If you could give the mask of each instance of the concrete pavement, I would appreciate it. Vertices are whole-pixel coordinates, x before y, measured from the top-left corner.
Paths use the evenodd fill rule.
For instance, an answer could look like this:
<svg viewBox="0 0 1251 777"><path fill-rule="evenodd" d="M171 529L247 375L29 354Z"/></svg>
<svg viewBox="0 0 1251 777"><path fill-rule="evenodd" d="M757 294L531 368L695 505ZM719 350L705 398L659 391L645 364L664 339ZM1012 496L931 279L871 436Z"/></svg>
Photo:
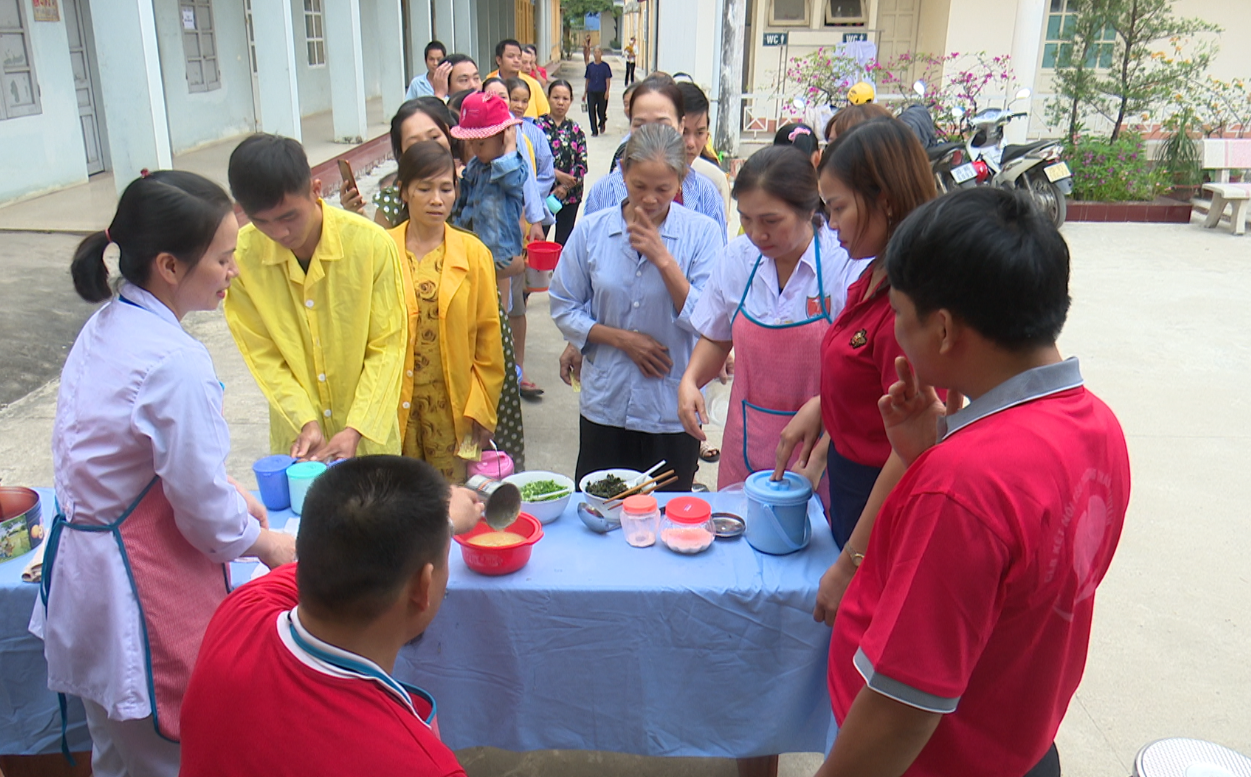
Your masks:
<svg viewBox="0 0 1251 777"><path fill-rule="evenodd" d="M1251 439L1251 404L1243 399L1251 379L1250 313L1243 290L1251 287L1251 240L1191 225L1071 224L1063 229L1073 255L1072 310L1061 343L1064 354L1080 356L1087 384L1117 412L1125 429L1133 462L1134 495L1118 555L1101 589L1085 678L1057 738L1066 776L1123 777L1131 772L1134 753L1145 744L1160 737L1193 735L1251 754L1251 662L1247 661L1251 610L1251 580L1245 559L1251 544L1251 481L1243 472ZM524 404L529 465L571 473L576 456L577 398L558 379L556 359L564 344L547 314L546 294L531 299L527 372L548 391L541 401ZM459 753L470 775L733 775L734 763L717 759L659 759L572 751L517 754L476 748ZM57 302L1 319L7 339L37 342L58 328L72 333L91 307L63 296L73 293L64 271L73 245L45 235L17 245L5 234L0 239L2 309L6 315L12 287L32 266L60 276L65 288L34 287ZM242 362L219 313L189 315L186 328L207 344L226 389L225 408L235 446L228 466L236 477L251 483L250 462L268 452L266 404ZM0 410L0 476L6 483L40 485L52 483L49 444L57 383L53 380ZM589 139L592 176L602 175L625 127L617 82L613 84L608 135ZM789 777L811 774L822 757L817 753L784 756L781 772ZM0 386L8 386L12 368L7 354ZM39 357L45 365L57 363L55 348ZM703 482L716 480L701 469Z"/></svg>

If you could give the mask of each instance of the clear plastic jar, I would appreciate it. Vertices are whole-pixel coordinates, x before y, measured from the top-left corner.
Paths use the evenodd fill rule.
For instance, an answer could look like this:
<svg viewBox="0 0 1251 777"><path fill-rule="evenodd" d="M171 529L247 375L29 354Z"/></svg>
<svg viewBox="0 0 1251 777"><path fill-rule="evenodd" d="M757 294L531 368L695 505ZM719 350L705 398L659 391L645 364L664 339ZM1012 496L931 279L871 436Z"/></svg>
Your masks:
<svg viewBox="0 0 1251 777"><path fill-rule="evenodd" d="M669 549L682 554L696 554L707 550L715 541L715 530L711 515L711 506L703 500L695 497L678 497L669 501L664 515L661 520L660 533L661 540Z"/></svg>
<svg viewBox="0 0 1251 777"><path fill-rule="evenodd" d="M631 546L643 548L654 544L659 530L660 514L657 501L653 496L635 495L626 498L623 503L620 515L622 531L626 540Z"/></svg>

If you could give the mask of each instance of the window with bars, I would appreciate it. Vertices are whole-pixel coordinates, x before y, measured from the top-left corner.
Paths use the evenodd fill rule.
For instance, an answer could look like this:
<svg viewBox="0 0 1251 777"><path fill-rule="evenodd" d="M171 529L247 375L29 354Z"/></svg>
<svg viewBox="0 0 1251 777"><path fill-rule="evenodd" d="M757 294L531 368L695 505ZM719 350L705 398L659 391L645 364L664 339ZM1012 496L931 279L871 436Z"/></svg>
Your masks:
<svg viewBox="0 0 1251 777"><path fill-rule="evenodd" d="M807 26L810 22L809 12L810 0L771 0L769 11L769 26Z"/></svg>
<svg viewBox="0 0 1251 777"><path fill-rule="evenodd" d="M858 26L867 24L867 0L827 0L825 12L825 24L832 26Z"/></svg>
<svg viewBox="0 0 1251 777"><path fill-rule="evenodd" d="M0 0L0 89L3 93L0 103L0 120L9 119L41 113L40 97L32 57L29 35L23 23L21 0Z"/></svg>
<svg viewBox="0 0 1251 777"><path fill-rule="evenodd" d="M1050 0L1050 5L1043 51L1042 68L1053 69L1070 61L1073 55L1073 46L1072 42L1078 16L1071 8L1068 0ZM1087 56L1086 66L1092 68L1107 69L1111 67L1117 34L1112 27L1108 26L1100 33L1100 38L1091 48Z"/></svg>
<svg viewBox="0 0 1251 777"><path fill-rule="evenodd" d="M180 0L180 11L188 87L190 92L204 92L219 89L221 84L210 0Z"/></svg>
<svg viewBox="0 0 1251 777"><path fill-rule="evenodd" d="M304 10L305 32L307 51L307 62L309 66L324 66L326 62L325 49L323 4L322 0L304 0Z"/></svg>

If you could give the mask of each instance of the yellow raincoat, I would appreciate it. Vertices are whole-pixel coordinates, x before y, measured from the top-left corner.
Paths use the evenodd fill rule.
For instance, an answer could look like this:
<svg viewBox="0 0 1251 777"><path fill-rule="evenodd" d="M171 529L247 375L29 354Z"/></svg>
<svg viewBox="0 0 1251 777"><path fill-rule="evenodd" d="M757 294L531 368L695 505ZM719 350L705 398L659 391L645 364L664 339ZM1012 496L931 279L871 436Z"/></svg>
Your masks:
<svg viewBox="0 0 1251 777"><path fill-rule="evenodd" d="M439 345L446 387L450 396L457 440L462 440L471 430L471 418L493 433L497 422L497 409L505 377L494 263L490 250L470 233L447 225L445 229L445 255L438 296L439 320ZM418 260L406 249L406 223L388 230L402 256L403 285L408 317L408 346L406 350L399 406L399 429L407 427L413 388L414 347L419 314L410 262Z"/></svg>
<svg viewBox="0 0 1251 777"><path fill-rule="evenodd" d="M531 98L524 116L532 118L537 118L550 112L550 104L541 84L537 79L523 72L519 72L518 76L530 87ZM489 74L486 78L500 77L498 69Z"/></svg>
<svg viewBox="0 0 1251 777"><path fill-rule="evenodd" d="M293 254L249 224L240 230L236 255L239 269L224 302L225 317L242 355L270 405L270 444L273 453L288 453L304 424L317 419L327 440L349 425L362 435L358 454L400 454L401 437L396 412L408 338L401 264L394 243L381 227L359 216L320 202L323 215L322 234L306 274Z"/></svg>

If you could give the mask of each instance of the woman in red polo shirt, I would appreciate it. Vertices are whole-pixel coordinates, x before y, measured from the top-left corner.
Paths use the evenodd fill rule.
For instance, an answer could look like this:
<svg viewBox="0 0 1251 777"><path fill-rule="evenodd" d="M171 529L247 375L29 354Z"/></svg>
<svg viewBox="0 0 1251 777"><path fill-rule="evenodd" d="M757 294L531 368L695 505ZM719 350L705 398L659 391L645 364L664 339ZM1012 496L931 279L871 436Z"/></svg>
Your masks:
<svg viewBox="0 0 1251 777"><path fill-rule="evenodd" d="M816 616L832 623L833 610L863 553L872 521L882 501L902 475L905 466L892 456L877 403L897 379L894 359L902 354L894 334L894 314L888 297L889 285L882 256L895 227L915 208L936 196L936 186L923 148L907 126L892 118L872 120L838 137L829 148L820 172L819 185L830 225L853 260L876 257L848 289L846 305L824 337L821 350L821 394L807 402L782 433L777 452L779 474L797 446L802 446L798 462L805 465L823 430L830 435L827 465L830 488L829 513L832 533L844 551L821 583L823 596L829 589L835 597L819 596ZM869 516L860 530L853 534L862 515ZM826 583L841 582L835 590ZM826 614L823 602L832 605Z"/></svg>

